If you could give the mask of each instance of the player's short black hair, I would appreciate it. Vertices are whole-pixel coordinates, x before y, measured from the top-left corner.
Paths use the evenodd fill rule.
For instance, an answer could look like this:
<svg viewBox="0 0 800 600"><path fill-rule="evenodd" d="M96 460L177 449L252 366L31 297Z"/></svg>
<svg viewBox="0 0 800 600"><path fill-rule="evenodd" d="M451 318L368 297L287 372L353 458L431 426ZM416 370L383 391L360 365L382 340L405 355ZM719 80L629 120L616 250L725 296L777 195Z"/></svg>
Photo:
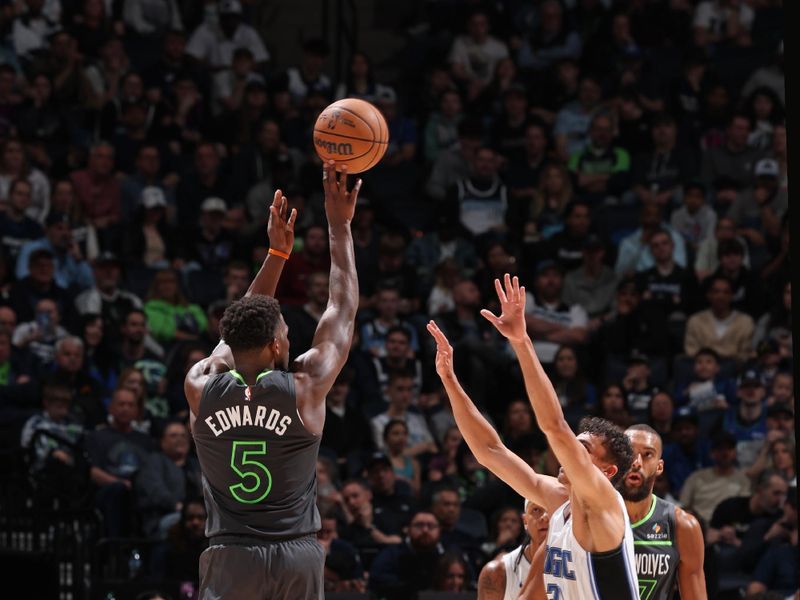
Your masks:
<svg viewBox="0 0 800 600"><path fill-rule="evenodd" d="M629 441L623 430L608 420L598 417L585 417L579 422L578 433L587 433L602 438L607 459L618 467L617 473L611 478L611 482L614 487L618 486L631 467L633 460L633 452Z"/></svg>
<svg viewBox="0 0 800 600"><path fill-rule="evenodd" d="M273 340L281 316L279 303L274 298L261 295L250 295L233 302L226 309L220 322L220 329L221 337L234 352L244 352L263 348Z"/></svg>

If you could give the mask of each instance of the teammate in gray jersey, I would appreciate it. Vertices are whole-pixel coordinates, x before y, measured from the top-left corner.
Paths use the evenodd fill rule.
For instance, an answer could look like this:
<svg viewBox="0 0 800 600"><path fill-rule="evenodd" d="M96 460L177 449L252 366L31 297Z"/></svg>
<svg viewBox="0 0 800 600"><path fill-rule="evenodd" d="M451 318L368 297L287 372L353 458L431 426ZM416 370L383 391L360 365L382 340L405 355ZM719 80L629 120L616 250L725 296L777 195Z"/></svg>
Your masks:
<svg viewBox="0 0 800 600"><path fill-rule="evenodd" d="M658 433L648 425L633 425L625 431L631 443L634 453L634 461L622 484L621 489L633 532L640 600L671 600L679 588L681 600L705 600L707 597L703 567L704 561L704 542L700 525L695 517L673 504L653 495L655 480L663 472L662 441Z"/></svg>
<svg viewBox="0 0 800 600"><path fill-rule="evenodd" d="M227 307L220 324L221 342L210 356L194 365L185 378L185 392L191 412L190 420L203 475L203 485L208 517L206 532L211 542L200 558L201 600L225 599L322 600L324 552L314 536L321 524L316 505L316 460L325 418L325 398L346 361L352 337L359 297L351 225L361 180L348 192L345 168L337 175L332 161L322 167L331 256L329 303L319 322L310 350L296 359L290 373L288 328L273 295L284 262L292 249L295 211L286 219L287 200L277 191L270 212L270 253L246 296Z"/></svg>

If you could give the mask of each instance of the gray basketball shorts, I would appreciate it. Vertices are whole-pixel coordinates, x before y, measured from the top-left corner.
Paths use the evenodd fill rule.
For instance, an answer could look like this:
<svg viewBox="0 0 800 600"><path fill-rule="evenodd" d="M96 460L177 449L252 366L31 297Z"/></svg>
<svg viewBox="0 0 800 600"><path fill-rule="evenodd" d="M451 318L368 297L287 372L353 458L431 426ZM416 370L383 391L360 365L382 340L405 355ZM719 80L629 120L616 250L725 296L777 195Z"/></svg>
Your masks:
<svg viewBox="0 0 800 600"><path fill-rule="evenodd" d="M199 563L200 585L199 600L324 600L323 578L325 553L313 534L294 539L274 542L260 540L254 544L252 538L242 538L241 542L231 540L232 536L226 536L223 542L212 540L212 544L201 555Z"/></svg>

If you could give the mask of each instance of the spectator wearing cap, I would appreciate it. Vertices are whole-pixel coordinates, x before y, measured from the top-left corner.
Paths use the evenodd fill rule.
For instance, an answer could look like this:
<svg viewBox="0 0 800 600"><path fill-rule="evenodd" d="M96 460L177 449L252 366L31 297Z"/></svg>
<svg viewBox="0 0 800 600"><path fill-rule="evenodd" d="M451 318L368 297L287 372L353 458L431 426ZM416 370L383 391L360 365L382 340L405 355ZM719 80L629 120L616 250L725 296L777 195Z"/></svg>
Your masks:
<svg viewBox="0 0 800 600"><path fill-rule="evenodd" d="M701 243L713 236L717 222L716 212L706 202L706 193L705 188L700 182L688 182L683 187L682 205L671 213L670 224L673 229L681 234L692 254L696 256Z"/></svg>
<svg viewBox="0 0 800 600"><path fill-rule="evenodd" d="M749 315L754 319L759 318L764 312L765 296L762 289L762 285L758 278L744 264L744 248L738 240L733 239L721 240L718 246L718 256L719 266L711 276L721 276L726 278L733 284L733 307Z"/></svg>
<svg viewBox="0 0 800 600"><path fill-rule="evenodd" d="M139 208L134 220L126 230L122 243L123 251L127 263L132 267L154 269L165 268L177 262L176 251L176 231L167 223L167 213L168 207L164 193L161 188L154 186L148 186L142 191Z"/></svg>
<svg viewBox="0 0 800 600"><path fill-rule="evenodd" d="M568 305L576 304L584 307L590 319L589 329L595 329L601 325L601 319L608 314L615 296L618 280L617 276L609 266L605 264L606 246L602 239L595 234L591 234L585 239L582 255L582 265L568 272L564 278L564 285L562 295L563 301Z"/></svg>
<svg viewBox="0 0 800 600"><path fill-rule="evenodd" d="M716 429L725 431L734 435L736 440L737 458L739 466L746 469L754 463L766 439L767 432L766 421L766 407L764 403L766 392L764 385L757 371L753 369L746 369L742 375L738 383L736 403L728 408L720 417L716 425Z"/></svg>
<svg viewBox="0 0 800 600"><path fill-rule="evenodd" d="M726 217L722 217L718 221L715 228L713 236L707 237L701 241L697 251L694 266L695 274L699 281L701 282L713 273L719 266L718 253L719 243L723 241L732 239L738 241L744 250L743 263L744 266L750 268L750 258L746 240L737 234L735 225L732 220Z"/></svg>
<svg viewBox="0 0 800 600"><path fill-rule="evenodd" d="M47 298L55 301L62 314L70 314L74 296L56 283L54 279L55 269L54 257L51 251L45 248L40 248L31 252L28 259L28 276L13 283L9 289L8 302L16 314L17 318L20 322L34 320L35 307L39 300Z"/></svg>
<svg viewBox="0 0 800 600"><path fill-rule="evenodd" d="M738 189L743 189L751 185L753 181L753 169L763 152L749 147L747 142L750 131L750 120L745 114L737 113L730 117L727 124L724 141L721 145L712 147L704 152L701 179L707 185L718 191L721 180L726 179L733 182Z"/></svg>
<svg viewBox="0 0 800 600"><path fill-rule="evenodd" d="M687 147L678 147L677 124L675 118L667 113L661 113L653 119L651 130L651 149L634 157L631 179L633 184L633 190L640 202L655 202L664 207L673 206L680 193L681 184L690 180L696 173L697 158ZM693 209L692 215L697 212L699 206Z"/></svg>
<svg viewBox="0 0 800 600"><path fill-rule="evenodd" d="M424 416L418 412L412 412L411 407L416 406L417 396L415 392L415 383L413 374L409 372L395 371L390 374L386 390L386 395L388 399L388 406L386 410L375 416L370 420L373 442L376 448L383 450L385 446L383 435L385 426L392 420L400 420L406 423L408 430L408 446L405 454L413 457L423 454L432 454L438 451Z"/></svg>
<svg viewBox="0 0 800 600"><path fill-rule="evenodd" d="M577 192L580 197L595 204L601 202L608 196L620 197L629 184L631 163L628 151L621 147L613 145L614 137L614 125L612 117L609 113L599 112L592 117L589 127L589 139L584 147L570 155L568 167L575 179Z"/></svg>
<svg viewBox="0 0 800 600"><path fill-rule="evenodd" d="M238 0L220 0L217 5L218 19L214 22L205 21L192 34L187 44L185 51L187 55L212 69L217 70L230 67L233 60L233 54L236 49L242 47L248 48L259 67L263 67L270 58L268 51L254 28L242 21L242 3Z"/></svg>
<svg viewBox="0 0 800 600"><path fill-rule="evenodd" d="M238 242L234 234L223 228L223 221L228 208L224 200L220 198L212 197L205 199L200 207L200 215L199 226L187 237L181 254L189 264L189 268L197 268L222 274L226 265L232 260L243 258Z"/></svg>
<svg viewBox="0 0 800 600"><path fill-rule="evenodd" d="M75 188L76 196L82 207L85 214L97 230L99 234L118 223L121 217L120 181L115 174L115 154L114 147L107 142L98 142L90 148L87 168L75 171L70 176ZM111 243L109 239L103 240L101 235L101 245L103 241Z"/></svg>
<svg viewBox="0 0 800 600"><path fill-rule="evenodd" d="M677 408L672 417L671 442L664 445L664 451L663 456L672 493L678 495L687 479L693 472L711 465L708 453L707 441L700 439L699 419L696 410L688 406Z"/></svg>
<svg viewBox="0 0 800 600"><path fill-rule="evenodd" d="M657 231L663 230L669 233L673 243L673 262L684 268L687 264L686 246L682 236L664 221L662 208L657 203L647 203L642 206L639 221L641 226L632 233L621 240L614 270L620 275L627 276L650 269L656 264L650 248L650 240Z"/></svg>
<svg viewBox="0 0 800 600"><path fill-rule="evenodd" d="M300 65L289 67L286 72L288 90L294 105L298 107L303 106L306 96L311 92L322 93L330 100L333 91L331 80L323 71L329 52L329 47L325 40L318 38L313 38L303 42L301 61Z"/></svg>
<svg viewBox="0 0 800 600"><path fill-rule="evenodd" d="M710 521L715 508L724 500L728 498L750 494L750 481L744 472L736 466L736 438L730 432L721 431L712 436L710 454L712 466L697 470L688 477L680 492L680 502L685 509L693 511L700 515L706 522Z"/></svg>
<svg viewBox="0 0 800 600"><path fill-rule="evenodd" d="M93 276L89 265L80 252L79 248L72 238L69 218L65 213L51 212L45 222L45 237L25 244L20 250L16 264L16 277L20 281L29 275L29 263L31 255L38 250L47 250L51 255L55 264L54 280L61 287L68 290L76 290L81 291L90 287L94 284Z"/></svg>
<svg viewBox="0 0 800 600"><path fill-rule="evenodd" d="M102 252L93 262L93 270L95 285L78 295L75 300L75 307L79 315L101 315L103 320L103 329L108 341L119 341L120 328L126 315L132 310L142 308L142 302L135 294L120 288L121 276L121 262L115 254L108 252Z"/></svg>
<svg viewBox="0 0 800 600"><path fill-rule="evenodd" d="M759 558L751 577L747 590L748 597L756 597L760 594L769 591L778 594L782 597L788 598L797 592L799 582L797 566L800 555L798 551L797 489L795 484L788 489L787 498L783 505L783 512L782 517L775 521L766 535L770 537L770 544Z"/></svg>
<svg viewBox="0 0 800 600"><path fill-rule="evenodd" d="M156 144L144 143L138 148L135 159L134 172L126 176L121 183L121 191L122 221L127 224L135 219L144 202L145 191L154 188L160 191L164 196L165 203L171 207L172 219L174 217L175 191L174 187L178 179L177 173L170 173L163 177L161 176L162 166L162 153ZM152 190L146 193L152 195Z"/></svg>
<svg viewBox="0 0 800 600"><path fill-rule="evenodd" d="M569 22L564 13L564 9L561 3L556 0L546 0L538 5L538 17L535 28L526 31L517 54L517 61L521 68L538 72L546 70L559 61L567 59L579 59L581 55L582 44L580 35L570 27Z"/></svg>
<svg viewBox="0 0 800 600"><path fill-rule="evenodd" d="M721 357L734 359L740 364L749 359L752 353L752 342L754 330L753 318L733 308L733 285L727 278L717 276L710 279L707 286L706 297L709 307L692 315L687 322L684 346L686 354L693 355L702 347L708 346L717 352Z"/></svg>
<svg viewBox="0 0 800 600"><path fill-rule="evenodd" d="M392 88L387 86L380 91L376 96L375 104L384 116L389 130L389 139L385 155L377 167L396 166L404 165L408 168L415 157L417 150L417 139L418 135L415 122L403 114L398 108L398 100L396 91ZM403 171L403 178L407 177L407 173Z"/></svg>
<svg viewBox="0 0 800 600"><path fill-rule="evenodd" d="M497 63L510 55L505 43L490 34L490 21L487 13L478 10L471 14L467 22L466 33L456 37L450 49L448 60L450 64L452 73L455 79L466 88L468 101L475 99L483 89L492 81Z"/></svg>
<svg viewBox="0 0 800 600"><path fill-rule="evenodd" d="M40 223L30 217L26 213L31 204L31 185L26 180L18 179L12 182L9 188L6 205L6 210L0 213L0 245L6 257L10 260L15 260L22 246L43 236L44 232Z"/></svg>
<svg viewBox="0 0 800 600"><path fill-rule="evenodd" d="M728 211L727 216L734 222L738 229L738 233L747 239L752 246L764 246L764 234L772 238L778 238L780 234L782 217L788 210L788 189L779 187L779 167L776 160L769 158L758 160L754 169L755 182L753 188L748 188L739 193Z"/></svg>
<svg viewBox="0 0 800 600"><path fill-rule="evenodd" d="M424 152L426 161L430 163L434 162L441 152L454 146L458 139L458 125L463 118L462 103L461 96L457 90L450 89L444 91L440 96L437 110L432 113L428 119L424 129Z"/></svg>
<svg viewBox="0 0 800 600"><path fill-rule="evenodd" d="M787 498L788 486L787 482L777 471L767 470L760 475L752 489L752 494L743 494L727 498L719 503L713 512L706 537L706 543L715 545L718 553L718 565L721 575L735 575L743 572L748 574L752 572L761 554L765 551L768 544L781 540L789 540L790 530L780 525L773 527L784 515L783 505Z"/></svg>
<svg viewBox="0 0 800 600"><path fill-rule="evenodd" d="M547 260L540 261L537 267L533 290L527 292L526 319L527 329L536 349L536 353L543 365L551 366L560 345L565 345L580 346L586 343L588 332L588 317L584 308L577 304L568 305L562 301L563 277L561 268L555 261Z"/></svg>

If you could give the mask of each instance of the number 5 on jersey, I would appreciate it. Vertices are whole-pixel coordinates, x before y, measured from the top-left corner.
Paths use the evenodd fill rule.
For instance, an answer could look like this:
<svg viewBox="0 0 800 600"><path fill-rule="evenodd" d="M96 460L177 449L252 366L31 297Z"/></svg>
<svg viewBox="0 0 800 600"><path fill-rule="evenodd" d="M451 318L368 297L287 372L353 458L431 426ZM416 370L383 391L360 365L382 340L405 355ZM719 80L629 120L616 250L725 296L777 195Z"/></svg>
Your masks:
<svg viewBox="0 0 800 600"><path fill-rule="evenodd" d="M239 502L247 504L253 504L263 501L270 492L272 483L271 473L264 464L254 458L265 456L267 452L266 441L234 441L231 453L231 468L243 481L228 487L234 499Z"/></svg>

